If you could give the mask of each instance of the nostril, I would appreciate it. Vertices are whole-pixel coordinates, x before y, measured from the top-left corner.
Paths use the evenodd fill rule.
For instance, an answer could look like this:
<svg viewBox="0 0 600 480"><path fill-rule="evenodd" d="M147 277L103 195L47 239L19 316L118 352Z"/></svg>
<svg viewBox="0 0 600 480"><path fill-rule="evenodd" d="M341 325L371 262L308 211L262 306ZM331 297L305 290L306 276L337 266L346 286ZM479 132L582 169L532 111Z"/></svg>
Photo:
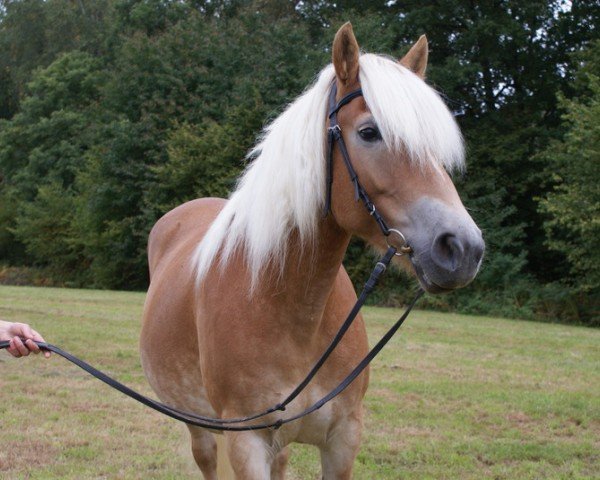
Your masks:
<svg viewBox="0 0 600 480"><path fill-rule="evenodd" d="M454 271L460 265L464 255L464 248L462 244L456 236L450 233L446 233L438 236L433 243L432 256L435 262L441 267L449 271Z"/></svg>

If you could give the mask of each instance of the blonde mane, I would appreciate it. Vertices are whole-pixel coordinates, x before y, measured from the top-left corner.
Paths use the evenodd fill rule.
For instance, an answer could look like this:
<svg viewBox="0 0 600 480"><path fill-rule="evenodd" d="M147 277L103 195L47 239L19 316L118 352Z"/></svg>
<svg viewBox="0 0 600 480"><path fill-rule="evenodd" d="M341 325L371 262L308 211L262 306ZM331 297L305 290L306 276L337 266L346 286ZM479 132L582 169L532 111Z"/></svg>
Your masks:
<svg viewBox="0 0 600 480"><path fill-rule="evenodd" d="M296 231L303 245L314 240L325 199L326 118L328 94L335 76L333 68L330 64L321 71L316 81L265 129L258 143L248 154L253 160L240 179L235 190L195 251L193 261L199 283L219 256L219 265L225 265L236 250L241 247L252 277L251 290L255 285L263 269L270 263L283 267L287 254L287 242L290 232ZM386 146L391 150L404 149L412 160L422 165L433 162L448 169L462 168L464 155L463 141L459 130L451 114L437 93L417 76L394 60L371 54L362 54L360 58L359 78L365 100L380 130Z"/></svg>

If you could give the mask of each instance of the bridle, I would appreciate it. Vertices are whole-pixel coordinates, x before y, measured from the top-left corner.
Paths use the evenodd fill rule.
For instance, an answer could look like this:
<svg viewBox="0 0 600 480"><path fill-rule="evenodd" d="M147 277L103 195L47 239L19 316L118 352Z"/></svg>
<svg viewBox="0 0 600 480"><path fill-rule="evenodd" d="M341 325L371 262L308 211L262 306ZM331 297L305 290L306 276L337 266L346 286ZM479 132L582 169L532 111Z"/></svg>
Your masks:
<svg viewBox="0 0 600 480"><path fill-rule="evenodd" d="M398 246L395 255L399 256L405 254L409 254L413 251L408 244L405 237L400 230L393 228L389 228L383 217L369 197L366 191L359 181L358 175L353 167L342 133L337 117L339 110L356 98L363 95L362 89L360 88L350 92L343 97L336 103L337 93L337 83L334 81L330 91L329 98L328 119L329 117L328 138L327 168L326 191L326 196L324 212L325 216L329 214L331 210L333 178L333 157L335 144L337 144L350 177L350 179L354 186L355 200L361 200L368 212L374 219L384 236L389 247L390 247L389 238L392 233L398 236L401 240L402 244Z"/></svg>
<svg viewBox="0 0 600 480"><path fill-rule="evenodd" d="M199 415L174 408L145 396L117 381L75 356L51 344L40 342L35 342L40 349L56 353L118 391L155 410L177 420L196 426L218 431L246 431L268 429L278 429L283 425L299 419L317 410L344 391L363 371L394 335L424 292L420 288L403 314L381 339L346 377L329 393L300 413L270 422L247 425L240 425L279 411L285 411L287 406L303 391L317 373L339 343L353 322L368 296L376 286L380 277L386 270L394 255L410 254L412 250L399 230L389 228L362 186L353 167L343 139L337 117L338 111L355 98L362 96L362 90L358 89L346 95L336 104L337 89L334 82L329 99L329 115L330 125L328 129L327 178L325 216L331 211L331 201L333 174L333 151L335 143L337 143L355 189L355 198L363 202L370 215L374 218L386 239L389 248L385 254L376 264L355 304L329 345L306 376L290 394L281 402L263 411L246 417L223 419ZM388 241L391 233L398 234L403 244L397 247ZM0 342L0 350L9 348L9 341Z"/></svg>

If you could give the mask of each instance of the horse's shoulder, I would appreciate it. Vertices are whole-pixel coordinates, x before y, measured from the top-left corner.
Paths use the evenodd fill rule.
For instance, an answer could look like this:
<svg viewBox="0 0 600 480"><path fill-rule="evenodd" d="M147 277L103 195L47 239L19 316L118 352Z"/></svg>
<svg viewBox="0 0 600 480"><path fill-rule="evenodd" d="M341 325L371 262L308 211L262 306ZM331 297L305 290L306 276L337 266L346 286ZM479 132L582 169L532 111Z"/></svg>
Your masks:
<svg viewBox="0 0 600 480"><path fill-rule="evenodd" d="M179 250L191 242L199 243L209 227L226 203L226 200L219 198L201 198L189 201L169 211L158 220L151 230L148 241L148 256L150 272L154 271L159 262L172 251Z"/></svg>
<svg viewBox="0 0 600 480"><path fill-rule="evenodd" d="M357 298L356 292L348 273L344 266L341 264L337 274L329 301L333 301L337 304L343 305L343 309L350 308L356 302Z"/></svg>

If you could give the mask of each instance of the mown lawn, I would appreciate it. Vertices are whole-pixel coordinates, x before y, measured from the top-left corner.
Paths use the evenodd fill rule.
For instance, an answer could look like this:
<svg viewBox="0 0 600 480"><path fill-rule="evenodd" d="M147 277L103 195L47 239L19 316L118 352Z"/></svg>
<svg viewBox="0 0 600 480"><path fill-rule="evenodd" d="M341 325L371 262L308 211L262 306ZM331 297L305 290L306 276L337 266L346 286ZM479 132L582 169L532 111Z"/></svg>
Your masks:
<svg viewBox="0 0 600 480"><path fill-rule="evenodd" d="M363 445L355 466L355 479L600 479L600 330L502 319L417 311L372 366L372 380L366 402L366 425ZM120 395L57 356L47 361L38 356L15 361L3 351L0 356L0 479L175 479L200 477L190 456L184 427ZM143 293L135 293L1 286L0 291L0 318L32 323L51 342L66 349L144 393L151 394L140 367L137 346ZM308 446L293 446L290 479L318 479L318 453ZM400 312L390 309L366 308L365 313L372 342L379 337Z"/></svg>

